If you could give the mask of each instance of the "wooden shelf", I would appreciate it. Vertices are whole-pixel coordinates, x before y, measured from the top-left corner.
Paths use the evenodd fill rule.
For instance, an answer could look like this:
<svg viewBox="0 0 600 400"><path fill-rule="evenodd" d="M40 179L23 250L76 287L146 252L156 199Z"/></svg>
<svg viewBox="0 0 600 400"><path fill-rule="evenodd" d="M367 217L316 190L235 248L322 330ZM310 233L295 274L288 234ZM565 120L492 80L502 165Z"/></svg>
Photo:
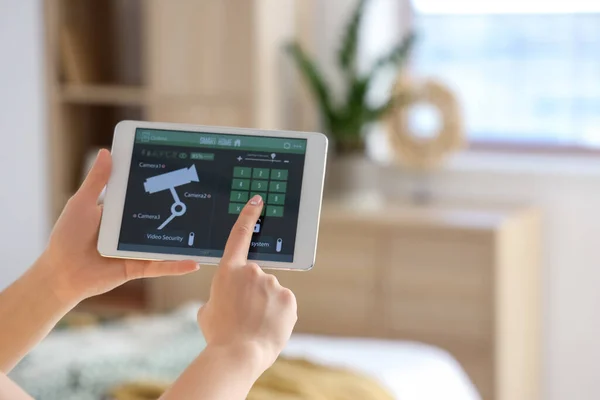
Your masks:
<svg viewBox="0 0 600 400"><path fill-rule="evenodd" d="M65 102L75 104L89 104L112 105L125 105L142 106L148 103L148 96L146 90L142 87L137 86L115 85L68 85L63 85L59 93L60 99Z"/></svg>

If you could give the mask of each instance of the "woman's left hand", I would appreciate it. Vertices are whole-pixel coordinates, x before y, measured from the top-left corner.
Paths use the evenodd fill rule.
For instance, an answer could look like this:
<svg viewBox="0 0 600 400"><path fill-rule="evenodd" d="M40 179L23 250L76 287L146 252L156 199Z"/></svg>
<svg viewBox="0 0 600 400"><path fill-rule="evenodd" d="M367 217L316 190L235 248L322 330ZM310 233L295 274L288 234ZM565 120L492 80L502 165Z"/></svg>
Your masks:
<svg viewBox="0 0 600 400"><path fill-rule="evenodd" d="M134 279L186 274L198 270L198 265L193 261L162 262L104 258L97 252L97 242L102 210L102 206L98 205L98 199L110 176L112 161L110 153L106 150L101 150L92 168L81 187L69 200L51 234L48 246L38 261L38 267L44 269L44 274L59 298L66 302L75 303L89 297L107 292L129 281Z"/></svg>

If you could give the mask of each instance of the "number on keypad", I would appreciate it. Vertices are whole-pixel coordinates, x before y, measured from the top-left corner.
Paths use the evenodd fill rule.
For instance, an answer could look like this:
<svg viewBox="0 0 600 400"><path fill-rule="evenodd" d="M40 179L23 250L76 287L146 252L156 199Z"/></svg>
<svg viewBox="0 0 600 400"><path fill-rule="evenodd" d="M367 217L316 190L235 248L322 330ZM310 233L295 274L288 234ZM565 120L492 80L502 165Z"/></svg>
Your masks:
<svg viewBox="0 0 600 400"><path fill-rule="evenodd" d="M268 181L265 181L253 180L251 186L252 190L257 191L266 191L268 186Z"/></svg>
<svg viewBox="0 0 600 400"><path fill-rule="evenodd" d="M252 177L255 179L269 179L270 169L266 168L254 168Z"/></svg>
<svg viewBox="0 0 600 400"><path fill-rule="evenodd" d="M251 168L247 167L234 167L234 175L233 173L234 178L250 178L251 176Z"/></svg>
<svg viewBox="0 0 600 400"><path fill-rule="evenodd" d="M285 201L285 194L274 193L270 193L268 199L268 204L283 205Z"/></svg>
<svg viewBox="0 0 600 400"><path fill-rule="evenodd" d="M248 192L234 191L232 191L230 197L230 201L235 202L244 202L248 201Z"/></svg>
<svg viewBox="0 0 600 400"><path fill-rule="evenodd" d="M266 214L267 216L276 217L283 217L283 207L279 206L267 206L267 210Z"/></svg>
<svg viewBox="0 0 600 400"><path fill-rule="evenodd" d="M270 181L269 191L272 192L274 192L285 193L287 188L287 182Z"/></svg>
<svg viewBox="0 0 600 400"><path fill-rule="evenodd" d="M284 180L284 181L288 179L288 170L274 169L271 172L271 179L274 180Z"/></svg>

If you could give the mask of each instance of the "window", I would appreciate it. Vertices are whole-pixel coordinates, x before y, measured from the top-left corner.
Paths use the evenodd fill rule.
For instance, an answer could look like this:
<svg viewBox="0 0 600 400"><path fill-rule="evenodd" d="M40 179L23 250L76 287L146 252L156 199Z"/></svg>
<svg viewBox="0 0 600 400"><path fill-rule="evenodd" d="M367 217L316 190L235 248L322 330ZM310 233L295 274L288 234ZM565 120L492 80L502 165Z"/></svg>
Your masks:
<svg viewBox="0 0 600 400"><path fill-rule="evenodd" d="M466 129L471 140L480 141L592 147L600 148L600 2L587 0L413 0L416 28L419 39L414 55L414 67L420 76L435 77L451 87L460 99L464 112Z"/></svg>

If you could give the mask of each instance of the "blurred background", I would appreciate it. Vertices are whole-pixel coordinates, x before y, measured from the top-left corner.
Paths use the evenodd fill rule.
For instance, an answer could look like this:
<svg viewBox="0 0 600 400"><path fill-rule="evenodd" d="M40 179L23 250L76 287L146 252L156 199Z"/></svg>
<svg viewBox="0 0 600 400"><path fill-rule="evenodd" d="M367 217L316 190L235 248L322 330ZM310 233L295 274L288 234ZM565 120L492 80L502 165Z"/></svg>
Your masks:
<svg viewBox="0 0 600 400"><path fill-rule="evenodd" d="M24 271L42 251L51 228L69 196L76 190L99 147L110 147L114 125L123 118L272 129L315 130L329 134L331 146L317 263L308 275L279 274L281 281L295 289L301 310L297 333L333 337L361 337L424 344L443 351L461 366L437 377L433 360L402 362L406 354L399 348L390 366L402 365L402 379L390 375L405 399L427 399L424 388L463 386L462 370L483 399L600 399L596 362L600 357L599 271L600 189L600 2L581 0L362 0L0 0L0 128L6 142L0 157L0 255L0 288L6 287ZM194 279L135 282L81 306L81 311L97 316L164 312L206 297L211 271L202 271ZM453 396L448 389L436 398L475 399L467 389ZM368 346L363 353L380 355Z"/></svg>

